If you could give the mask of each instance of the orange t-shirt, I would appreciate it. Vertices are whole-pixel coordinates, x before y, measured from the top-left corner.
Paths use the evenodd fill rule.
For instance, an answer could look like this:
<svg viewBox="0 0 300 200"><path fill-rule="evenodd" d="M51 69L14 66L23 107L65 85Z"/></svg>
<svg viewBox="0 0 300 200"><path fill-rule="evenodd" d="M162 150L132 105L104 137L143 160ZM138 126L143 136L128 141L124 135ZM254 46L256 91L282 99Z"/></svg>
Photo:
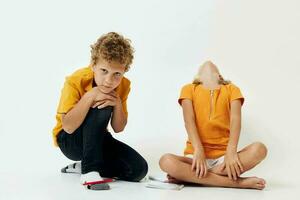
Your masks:
<svg viewBox="0 0 300 200"><path fill-rule="evenodd" d="M52 133L53 137L54 145L58 147L57 140L57 135L62 129L62 114L65 114L73 108L78 102L84 94L92 89L94 80L94 74L90 66L83 68L76 71L70 76L67 77L63 88L61 92L61 96L59 104L57 109L56 120L56 125L54 128ZM130 82L127 78L123 77L120 84L116 89L117 94L120 96L122 102L122 106L126 116L128 116L127 107L127 102L126 104L127 99L130 89Z"/></svg>
<svg viewBox="0 0 300 200"><path fill-rule="evenodd" d="M227 85L221 85L219 89L212 90L205 88L200 84L188 84L183 87L181 91L180 97L178 101L180 105L183 99L187 99L192 100L195 117L195 121L199 136L205 151L206 158L216 158L221 156L225 154L227 145L229 140L230 128L230 104L232 100L240 99L243 105L244 99L239 88L231 83ZM194 153L193 146L189 138L186 143L186 147L184 151L185 155Z"/></svg>

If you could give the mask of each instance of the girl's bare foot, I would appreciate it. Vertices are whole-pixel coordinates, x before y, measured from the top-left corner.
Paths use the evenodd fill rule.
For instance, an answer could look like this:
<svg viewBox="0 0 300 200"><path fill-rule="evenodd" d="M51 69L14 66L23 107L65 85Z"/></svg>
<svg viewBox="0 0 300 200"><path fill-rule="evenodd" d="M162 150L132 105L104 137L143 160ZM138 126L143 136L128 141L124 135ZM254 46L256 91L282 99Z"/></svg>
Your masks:
<svg viewBox="0 0 300 200"><path fill-rule="evenodd" d="M238 184L238 188L243 188L254 189L263 190L265 187L266 181L264 179L256 177L247 177L243 178L239 178L237 182ZM183 181L177 180L177 179L173 177L168 174L167 175L168 183L172 183L177 184L183 183Z"/></svg>
<svg viewBox="0 0 300 200"><path fill-rule="evenodd" d="M172 183L177 184L182 183L182 181L176 179L168 174L167 175L168 183Z"/></svg>
<svg viewBox="0 0 300 200"><path fill-rule="evenodd" d="M238 181L241 186L241 188L243 188L256 189L261 190L265 188L266 181L264 179L256 177L248 177L244 178L240 178Z"/></svg>

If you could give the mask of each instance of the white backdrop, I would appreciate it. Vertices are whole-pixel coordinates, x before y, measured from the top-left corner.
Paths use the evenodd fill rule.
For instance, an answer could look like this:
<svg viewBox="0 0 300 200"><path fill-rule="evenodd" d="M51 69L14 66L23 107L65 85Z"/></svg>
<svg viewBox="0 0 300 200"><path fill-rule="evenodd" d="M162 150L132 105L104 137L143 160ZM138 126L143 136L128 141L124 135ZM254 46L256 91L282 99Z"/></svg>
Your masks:
<svg viewBox="0 0 300 200"><path fill-rule="evenodd" d="M186 135L180 109L177 100L182 85L191 81L200 64L209 59L216 63L224 77L231 80L240 87L246 99L243 109L243 129L241 135L240 147L257 140L265 143L269 149L269 155L263 164L252 172L264 177L275 180L276 184L290 183L298 178L299 155L299 133L298 124L299 116L300 86L298 82L300 59L298 55L300 44L299 10L300 4L297 0L275 1L251 1L225 0L201 1L195 0L187 1L161 0L143 1L136 0L128 1L45 1L0 1L0 14L1 34L0 41L1 93L0 138L1 172L51 170L58 170L69 162L52 143L51 133L55 122L55 113L64 77L78 68L88 65L91 45L101 34L111 31L119 32L131 39L136 51L133 65L127 76L132 82L132 89L128 100L129 120L125 131L115 137L135 147L149 161L150 171L158 171L158 159L165 151L181 154L184 147ZM25 168L19 168L22 162L27 164Z"/></svg>

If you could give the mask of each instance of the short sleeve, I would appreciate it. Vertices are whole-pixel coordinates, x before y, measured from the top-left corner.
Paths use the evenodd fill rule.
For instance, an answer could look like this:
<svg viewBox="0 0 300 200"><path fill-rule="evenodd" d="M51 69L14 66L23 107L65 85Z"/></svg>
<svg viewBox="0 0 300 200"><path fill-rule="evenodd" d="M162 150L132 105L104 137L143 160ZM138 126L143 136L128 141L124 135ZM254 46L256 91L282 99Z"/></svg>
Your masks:
<svg viewBox="0 0 300 200"><path fill-rule="evenodd" d="M244 98L240 90L240 88L232 84L230 88L230 102L233 102L231 101L239 99L241 100L241 102L242 106L244 102Z"/></svg>
<svg viewBox="0 0 300 200"><path fill-rule="evenodd" d="M192 84L188 84L188 85L183 86L181 90L180 96L178 100L178 103L181 105L182 100L185 99L190 99L192 102L193 98L193 88L194 88Z"/></svg>
<svg viewBox="0 0 300 200"><path fill-rule="evenodd" d="M58 114L65 114L68 112L77 104L81 97L79 92L78 89L76 89L75 85L70 82L67 78L64 84L64 86L61 92L61 95L59 105L57 111Z"/></svg>

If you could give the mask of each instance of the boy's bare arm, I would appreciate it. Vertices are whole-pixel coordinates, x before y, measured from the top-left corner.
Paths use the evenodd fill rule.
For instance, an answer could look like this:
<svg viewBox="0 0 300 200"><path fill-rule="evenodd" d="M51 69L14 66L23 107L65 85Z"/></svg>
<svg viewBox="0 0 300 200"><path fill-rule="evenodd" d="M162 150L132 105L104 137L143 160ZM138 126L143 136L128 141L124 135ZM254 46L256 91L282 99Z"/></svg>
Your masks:
<svg viewBox="0 0 300 200"><path fill-rule="evenodd" d="M112 91L108 94L111 98L112 99L107 99L103 101L98 101L91 107L98 107L99 109L103 108L107 106L111 106L113 107L113 111L111 121L111 126L113 129L115 133L117 133L123 131L127 123L127 117L123 109L121 98L119 96L116 91Z"/></svg>
<svg viewBox="0 0 300 200"><path fill-rule="evenodd" d="M85 118L91 106L92 106L97 102L99 102L112 101L116 99L111 95L102 93L97 87L94 87L93 89L83 95L83 96L79 101L66 115L62 116L62 126L64 130L65 131L70 134L71 134L81 125Z"/></svg>
<svg viewBox="0 0 300 200"><path fill-rule="evenodd" d="M115 133L117 133L123 131L127 123L127 117L123 110L122 103L120 98L117 98L117 99L116 103L114 107L111 121L111 125Z"/></svg>
<svg viewBox="0 0 300 200"><path fill-rule="evenodd" d="M89 92L83 95L83 96L75 106L66 114L62 116L62 127L64 131L70 134L71 134L81 125L85 118L91 106L94 101L93 96Z"/></svg>

